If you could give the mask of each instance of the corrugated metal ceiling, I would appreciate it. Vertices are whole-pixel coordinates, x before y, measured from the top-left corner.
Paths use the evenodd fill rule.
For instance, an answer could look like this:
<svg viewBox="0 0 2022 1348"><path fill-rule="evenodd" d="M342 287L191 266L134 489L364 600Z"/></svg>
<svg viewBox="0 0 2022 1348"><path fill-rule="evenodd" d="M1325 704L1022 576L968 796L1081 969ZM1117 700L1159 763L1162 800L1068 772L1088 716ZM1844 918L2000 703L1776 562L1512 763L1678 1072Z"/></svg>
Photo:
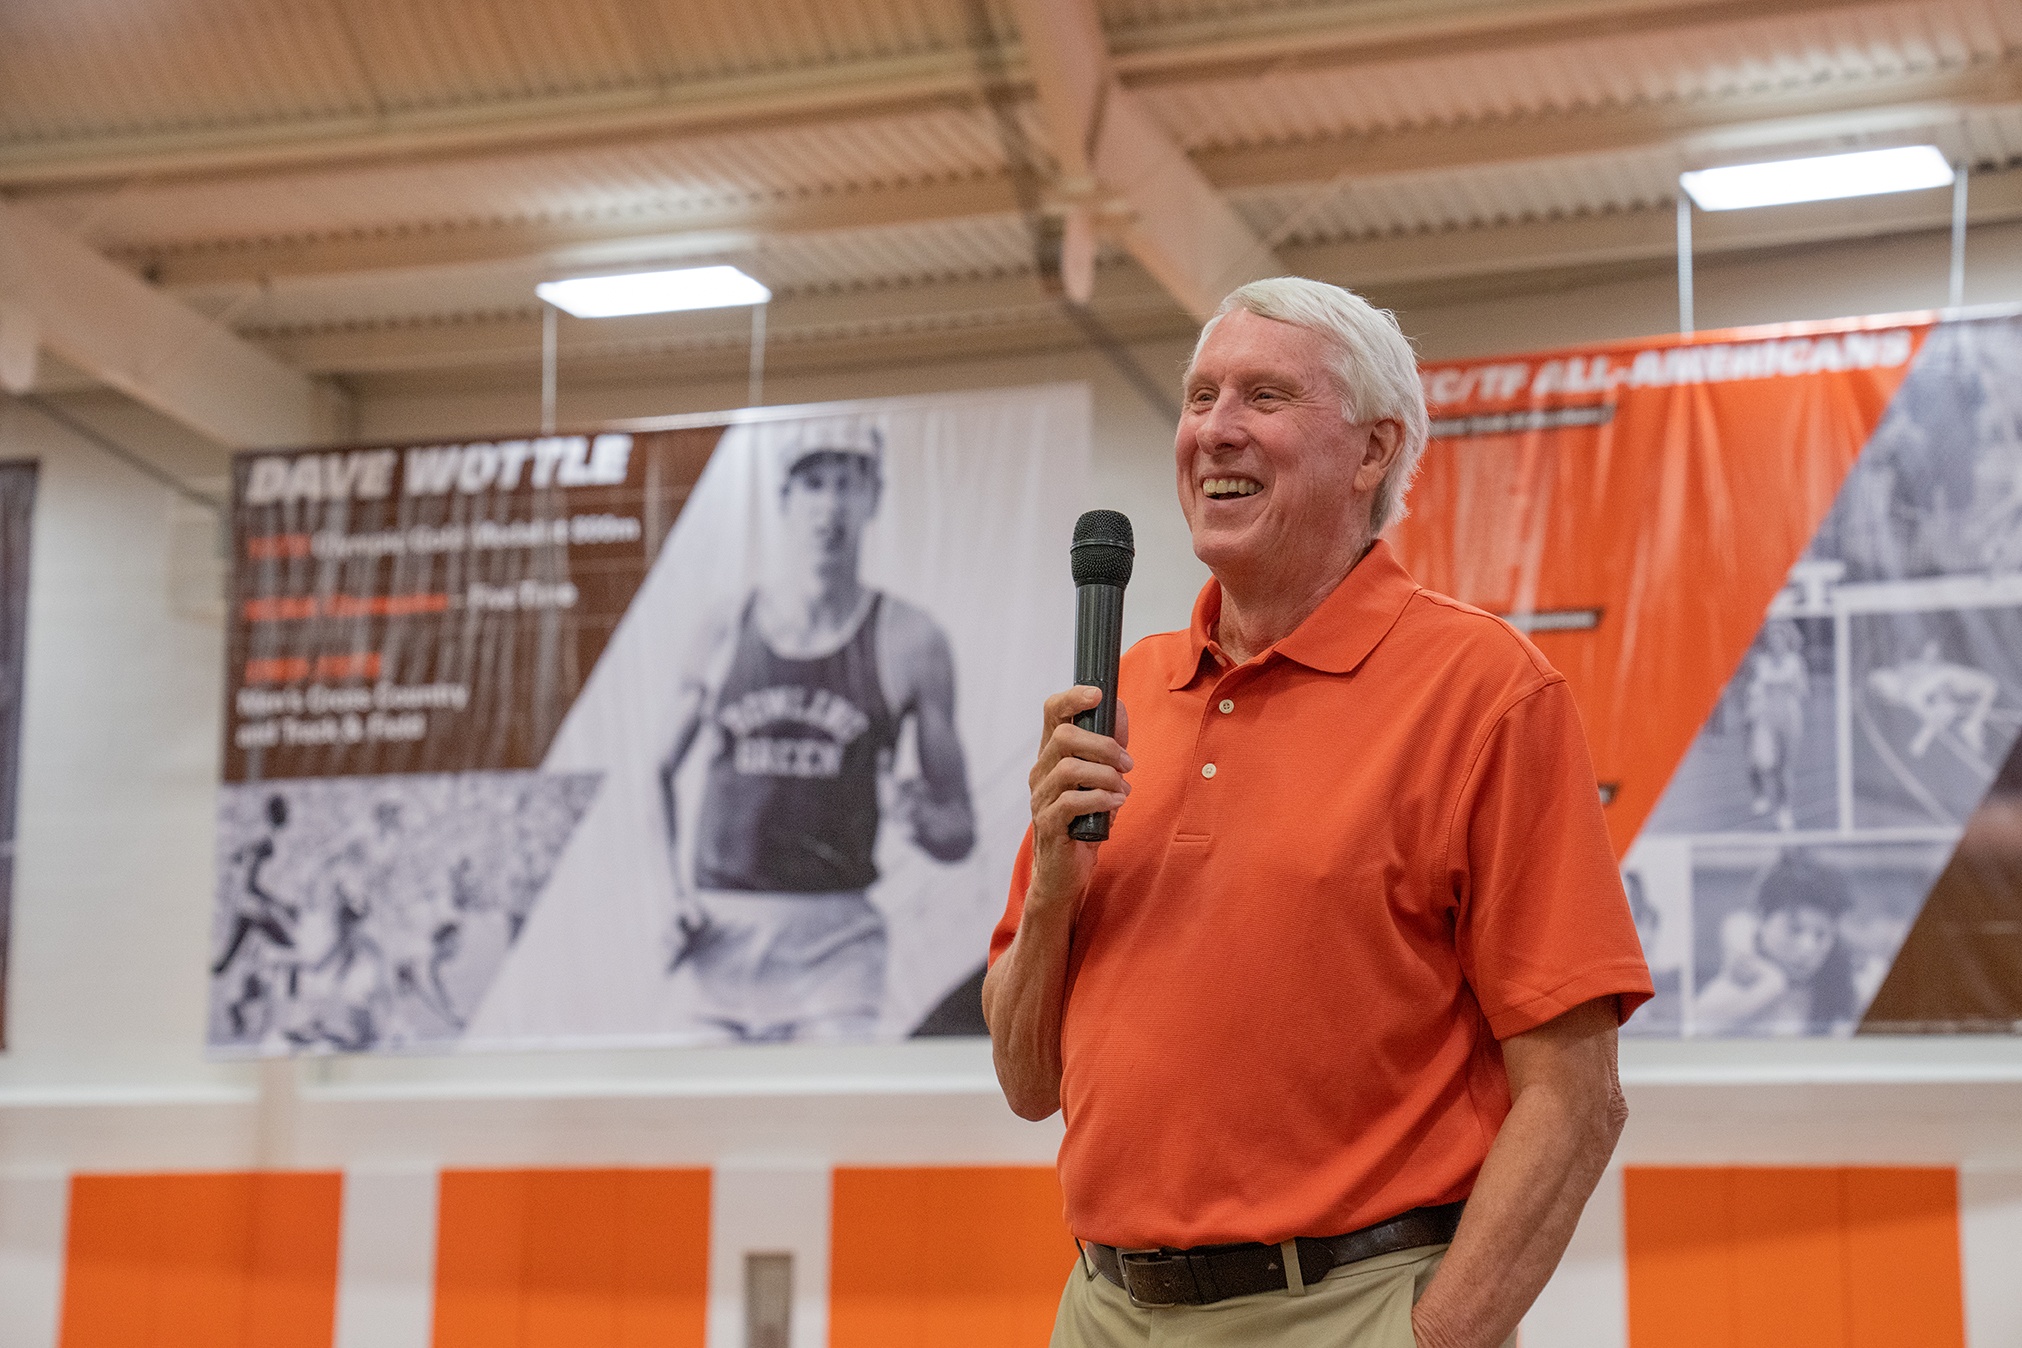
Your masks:
<svg viewBox="0 0 2022 1348"><path fill-rule="evenodd" d="M781 297L905 284L918 285L1029 274L1034 268L1033 240L1027 222L1018 215L1001 215L909 226L827 231L815 235L764 237L682 256L682 265L730 262L760 278ZM267 285L243 284L193 287L182 297L209 313L227 315L233 325L245 331L288 333L418 321L449 314L482 315L534 311L533 286L554 271L535 259L391 271L368 276L343 275L287 278Z"/></svg>
<svg viewBox="0 0 2022 1348"><path fill-rule="evenodd" d="M1798 90L1960 68L2022 49L2022 5L1994 0L1936 0L1926 3L1757 20L1703 31L1565 42L1524 49L1402 61L1349 70L1302 71L1153 88L1144 95L1168 132L1190 150L1237 148L1428 125L1448 125L1594 108L1625 107Z"/></svg>
<svg viewBox="0 0 2022 1348"><path fill-rule="evenodd" d="M670 86L971 50L980 33L1014 31L995 0L581 0L562 5L546 0L157 0L75 0L0 6L0 141L19 146L161 132L292 126L564 98L638 100ZM1536 48L1159 88L1152 98L1169 126L1190 147L1251 144L1289 137L1789 88L1820 81L1881 77L1981 60L2022 46L2022 7L2005 0L1923 0ZM1357 5L1260 0L1109 0L1101 7L1114 43L1153 42L1160 29L1295 14L1355 13Z"/></svg>
<svg viewBox="0 0 2022 1348"><path fill-rule="evenodd" d="M1005 209L1006 141L1036 147L1046 140L1030 103L994 107L977 97L988 71L970 55L978 30L1008 31L999 0L400 0L75 0L0 6L0 147L77 145L168 131L281 136L411 114L463 115L563 98L630 106L692 81L749 80L939 54L964 60L947 97L716 129L414 158L24 191L21 199L131 265L181 256L272 255L327 243L524 232L528 242L443 265L398 261L263 280L258 266L178 292L244 330L273 335L529 312L531 283L554 273L560 225L586 224L612 264L660 257L738 262L786 296L1023 276L1035 269L1031 221ZM1709 110L1849 91L1887 103L1891 85L2022 61L2022 4L2012 0L1910 0L1522 45L1222 75L1205 59L1185 75L1145 80L1137 92L1174 140L1203 159L1309 146L1279 177L1228 194L1256 232L1290 247L1648 209L1669 202L1688 150L1658 132L1606 153L1550 135L1552 117ZM1272 24L1403 12L1357 0L1102 0L1103 21L1121 51L1260 31ZM1500 150L1462 167L1371 172L1329 187L1335 151L1428 129L1455 139L1498 130ZM1963 110L1923 97L1923 127L1950 152L1986 164L2022 163L2022 90L1996 106ZM937 184L953 188L942 218L881 225L843 224L780 231L776 206L857 201ZM1792 146L1831 131L1789 131Z"/></svg>
<svg viewBox="0 0 2022 1348"><path fill-rule="evenodd" d="M85 221L96 245L128 253L379 233L639 217L643 228L679 228L682 214L710 215L775 202L993 176L1004 171L1002 130L983 106L950 107L819 123L430 162L352 167L45 194L37 200L56 220ZM1838 87L1928 70L1960 68L2022 50L2022 5L1989 0L1937 0L1724 26L1712 32L1617 38L1371 66L1148 88L1142 95L1174 138L1193 150L1235 151L1431 125L1461 127L1583 108L1712 103L1728 95ZM1667 198L1676 164L1663 153L1563 171L1479 169L1477 189L1363 183L1355 198L1383 203L1350 231L1454 227L1488 218L1625 208ZM799 22L806 32L782 36L782 52L822 37L836 50L933 39L947 12L923 0L860 0L815 14L772 0L754 14ZM412 35L404 60L474 71L507 65L507 49L476 36L459 45L418 13L380 20L361 0L317 12L369 17L379 43L402 47L390 34ZM1108 7L1119 24L1257 9L1233 0L1128 0ZM690 13L600 0L571 22L572 42L604 41L617 54L624 15ZM2016 147L1983 117L1970 138L1976 157L2005 163ZM715 5L695 5L698 51L730 40L703 34L703 10L726 32L750 21ZM596 63L560 43L548 84L575 80ZM294 28L275 19L247 41L312 40L299 15ZM173 10L237 15L237 0L188 0ZM1029 145L1044 142L1028 105L1018 130ZM528 23L553 12L532 0L516 0Z"/></svg>
<svg viewBox="0 0 2022 1348"><path fill-rule="evenodd" d="M714 211L750 203L989 175L1002 169L1001 139L988 112L953 107L944 111L853 119L849 122L691 136L608 146L388 166L342 167L225 180L130 185L116 193L74 192L47 194L36 202L55 219L90 217L89 236L97 246L114 250L224 244L234 239L305 239L400 228L450 228Z"/></svg>
<svg viewBox="0 0 2022 1348"><path fill-rule="evenodd" d="M960 48L969 40L970 0L745 0L733 5L703 0L573 0L564 6L544 0L167 0L142 6L123 0L70 0L66 3L0 5L0 137L18 143L100 137L162 130L243 127L656 88L668 82L751 75Z"/></svg>
<svg viewBox="0 0 2022 1348"><path fill-rule="evenodd" d="M1430 231L1470 228L1661 207L1674 200L1678 173L1694 165L1694 159L1678 149L1659 149L1396 174L1324 184L1288 184L1233 193L1230 198L1258 234L1289 245L1310 245ZM1953 158L1998 164L2022 162L2022 110L2007 109L1964 116L1962 121L1929 137Z"/></svg>

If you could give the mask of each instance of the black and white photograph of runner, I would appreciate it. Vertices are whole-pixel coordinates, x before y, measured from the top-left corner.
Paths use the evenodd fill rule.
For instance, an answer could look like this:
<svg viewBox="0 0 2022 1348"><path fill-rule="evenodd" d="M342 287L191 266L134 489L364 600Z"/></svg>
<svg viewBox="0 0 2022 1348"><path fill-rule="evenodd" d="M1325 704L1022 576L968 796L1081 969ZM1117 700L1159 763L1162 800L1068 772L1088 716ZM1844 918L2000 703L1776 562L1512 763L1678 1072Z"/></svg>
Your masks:
<svg viewBox="0 0 2022 1348"><path fill-rule="evenodd" d="M214 1049L271 1052L347 1052L444 1044L457 1040L526 922L557 859L598 787L593 774L496 772L249 783L222 788L208 1039Z"/></svg>
<svg viewBox="0 0 2022 1348"><path fill-rule="evenodd" d="M872 416L838 416L790 424L769 448L777 462L779 545L750 591L725 597L676 683L682 706L660 776L676 910L670 917L668 971L695 980L697 1020L736 1040L868 1039L876 1032L884 999L887 953L886 921L866 894L879 875L874 853L882 827L941 864L965 860L976 840L964 749L954 720L955 664L944 627L922 608L861 580L863 534L879 511L885 476L883 433ZM691 752L707 763L698 801L685 810L676 783Z"/></svg>
<svg viewBox="0 0 2022 1348"><path fill-rule="evenodd" d="M1035 705L1072 676L1073 584L1065 556L1087 463L1088 390L1072 385L774 409L743 415L727 429L542 762L547 771L599 773L600 790L460 1046L892 1042L919 1036L984 1035L979 984L987 946L1029 810L1030 727L1002 709Z"/></svg>
<svg viewBox="0 0 2022 1348"><path fill-rule="evenodd" d="M1836 822L1835 642L1833 621L1827 617L1778 615L1764 625L1676 773L1645 829L1655 835L1830 829Z"/></svg>

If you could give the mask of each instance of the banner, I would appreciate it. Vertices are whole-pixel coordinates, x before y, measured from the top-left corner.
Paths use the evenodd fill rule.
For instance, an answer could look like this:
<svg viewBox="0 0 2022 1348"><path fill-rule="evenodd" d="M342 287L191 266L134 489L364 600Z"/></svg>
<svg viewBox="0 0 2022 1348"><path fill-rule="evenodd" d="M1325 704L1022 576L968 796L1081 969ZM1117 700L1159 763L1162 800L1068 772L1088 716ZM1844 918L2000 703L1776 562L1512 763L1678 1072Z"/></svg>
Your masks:
<svg viewBox="0 0 2022 1348"><path fill-rule="evenodd" d="M2022 317L2003 314L1944 322L1922 315L1703 333L1425 369L1434 436L1395 544L1420 582L1510 618L1566 674L1581 708L1630 899L1659 990L1627 1031L1658 1036L1842 1035L1856 1032L2022 1032L2022 423Z"/></svg>
<svg viewBox="0 0 2022 1348"><path fill-rule="evenodd" d="M1089 395L1080 385L683 418L572 434L238 456L233 475L233 585L209 1030L214 1050L273 1054L434 1047L896 1039L919 1033L980 1033L980 966L1027 809L1032 726L1003 707L1034 707L1069 674L1072 611L1063 553L1087 459Z"/></svg>

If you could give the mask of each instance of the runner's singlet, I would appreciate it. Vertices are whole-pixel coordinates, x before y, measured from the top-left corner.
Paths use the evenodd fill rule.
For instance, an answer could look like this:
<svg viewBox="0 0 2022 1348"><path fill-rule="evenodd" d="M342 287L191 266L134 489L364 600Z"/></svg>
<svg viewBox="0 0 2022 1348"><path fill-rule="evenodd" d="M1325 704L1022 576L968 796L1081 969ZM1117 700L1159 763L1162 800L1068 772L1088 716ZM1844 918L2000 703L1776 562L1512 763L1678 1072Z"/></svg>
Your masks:
<svg viewBox="0 0 2022 1348"><path fill-rule="evenodd" d="M740 621L735 655L712 712L720 746L707 771L697 840L696 883L706 889L813 893L864 889L878 878L872 855L878 824L877 778L880 755L896 744L898 725L885 703L878 672L876 637L882 595L874 595L855 633L835 652L815 659L786 659L771 651L752 620L755 597L747 602Z"/></svg>

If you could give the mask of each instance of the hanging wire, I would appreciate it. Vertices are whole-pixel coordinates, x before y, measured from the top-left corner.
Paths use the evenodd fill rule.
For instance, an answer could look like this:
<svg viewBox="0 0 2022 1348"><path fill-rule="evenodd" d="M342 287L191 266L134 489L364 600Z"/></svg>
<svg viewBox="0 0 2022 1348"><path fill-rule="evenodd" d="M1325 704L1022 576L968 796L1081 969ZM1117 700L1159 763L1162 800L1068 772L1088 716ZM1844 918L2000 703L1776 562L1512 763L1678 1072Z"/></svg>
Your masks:
<svg viewBox="0 0 2022 1348"><path fill-rule="evenodd" d="M545 436L554 434L556 422L557 373L558 361L558 311L554 305L543 302L541 413L541 433Z"/></svg>
<svg viewBox="0 0 2022 1348"><path fill-rule="evenodd" d="M1949 306L1956 309L1963 305L1964 291L1969 165L1963 159L1956 167L1954 182L1949 281Z"/></svg>
<svg viewBox="0 0 2022 1348"><path fill-rule="evenodd" d="M1695 331L1692 243L1692 201L1681 185L1677 195L1677 249L1679 328L1680 333L1689 335Z"/></svg>

